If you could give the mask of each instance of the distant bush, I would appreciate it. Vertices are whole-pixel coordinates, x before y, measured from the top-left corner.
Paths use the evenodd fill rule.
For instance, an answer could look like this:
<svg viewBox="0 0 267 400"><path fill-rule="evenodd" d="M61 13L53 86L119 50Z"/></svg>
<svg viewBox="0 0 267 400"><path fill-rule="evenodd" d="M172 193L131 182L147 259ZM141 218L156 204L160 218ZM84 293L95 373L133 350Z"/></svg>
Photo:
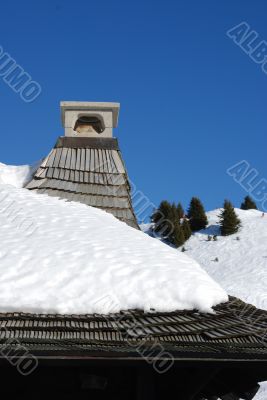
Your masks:
<svg viewBox="0 0 267 400"><path fill-rule="evenodd" d="M258 209L255 202L254 202L250 196L246 196L244 199L243 203L242 203L240 208L243 210Z"/></svg>

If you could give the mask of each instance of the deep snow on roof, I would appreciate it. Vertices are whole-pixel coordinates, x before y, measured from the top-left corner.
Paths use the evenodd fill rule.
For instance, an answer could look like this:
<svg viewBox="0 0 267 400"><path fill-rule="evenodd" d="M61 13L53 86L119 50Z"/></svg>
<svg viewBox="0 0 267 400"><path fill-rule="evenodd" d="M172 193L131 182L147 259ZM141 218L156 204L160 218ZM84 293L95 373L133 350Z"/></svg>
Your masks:
<svg viewBox="0 0 267 400"><path fill-rule="evenodd" d="M184 254L128 226L107 213L95 208L34 193L22 188L8 185L6 179L4 184L0 184L0 311L77 314L118 312L123 309L134 309L164 311L170 311L186 309L196 309L206 312L212 311L212 307L228 299L225 291L200 267L198 263ZM0 183L3 166L0 164Z"/></svg>

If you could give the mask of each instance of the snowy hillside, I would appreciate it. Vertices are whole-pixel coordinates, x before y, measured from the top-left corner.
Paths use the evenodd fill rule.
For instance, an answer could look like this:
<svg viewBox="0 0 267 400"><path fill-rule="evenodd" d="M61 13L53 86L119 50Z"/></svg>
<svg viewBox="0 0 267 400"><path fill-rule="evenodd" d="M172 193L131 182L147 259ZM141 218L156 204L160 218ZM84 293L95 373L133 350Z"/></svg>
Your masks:
<svg viewBox="0 0 267 400"><path fill-rule="evenodd" d="M0 183L0 311L48 312L53 313L105 313L136 308L147 310L171 311L177 309L191 309L196 308L203 311L211 311L211 307L228 299L224 290L220 288L196 262L187 256L115 219L112 215L100 210L77 203L70 203L9 185ZM23 182L21 168L17 168L19 179L15 179L17 169L0 165L0 178L8 169L12 171L11 183ZM110 297L112 301L100 302L105 296ZM8 174L4 174L6 183ZM24 169L28 176L29 169Z"/></svg>
<svg viewBox="0 0 267 400"><path fill-rule="evenodd" d="M256 305L258 308L267 309L267 215L263 219L261 211L251 210L245 211L237 209L235 210L242 222L242 228L237 234L226 237L218 236L218 240L209 242L207 239L209 235L219 234L218 217L220 209L208 213L209 227L205 230L192 236L185 246L189 251L185 252L199 262L205 269L229 294L239 297L245 301ZM214 261L218 257L218 262Z"/></svg>

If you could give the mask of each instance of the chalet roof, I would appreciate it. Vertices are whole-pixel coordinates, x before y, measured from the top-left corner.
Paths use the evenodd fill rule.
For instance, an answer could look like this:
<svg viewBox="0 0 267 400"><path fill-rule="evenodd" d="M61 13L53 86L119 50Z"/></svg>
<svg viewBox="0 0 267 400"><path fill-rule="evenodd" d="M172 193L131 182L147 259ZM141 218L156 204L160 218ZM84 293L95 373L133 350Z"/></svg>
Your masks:
<svg viewBox="0 0 267 400"><path fill-rule="evenodd" d="M196 311L179 311L168 313L146 313L136 310L107 315L62 315L11 313L0 314L0 322L1 330L0 339L3 344L9 338L9 343L12 347L12 339L18 340L32 352L44 356L52 353L54 357L64 354L66 356L99 357L118 358L141 357L140 346L142 346L142 353L156 344L162 344L164 351L168 351L176 359L186 359L199 360L209 358L219 360L267 360L267 338L265 334L267 329L267 312L258 309L235 298L230 298L229 302L216 306L213 314L200 313Z"/></svg>
<svg viewBox="0 0 267 400"><path fill-rule="evenodd" d="M60 137L55 146L39 167L32 180L26 187L31 190L68 200L78 202L99 208L112 214L122 221L135 228L139 229L138 224L132 206L131 201L130 186L126 170L119 148L117 139L113 138L73 137Z"/></svg>

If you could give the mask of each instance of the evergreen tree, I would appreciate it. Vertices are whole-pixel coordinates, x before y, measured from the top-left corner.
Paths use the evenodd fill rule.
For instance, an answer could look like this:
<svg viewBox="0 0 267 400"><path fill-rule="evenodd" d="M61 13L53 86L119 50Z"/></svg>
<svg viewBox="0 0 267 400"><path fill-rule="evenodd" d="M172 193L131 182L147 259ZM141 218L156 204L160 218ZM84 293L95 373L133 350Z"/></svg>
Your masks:
<svg viewBox="0 0 267 400"><path fill-rule="evenodd" d="M155 224L154 227L154 231L158 233L164 237L165 238L169 238L172 233L174 229L175 222L179 222L179 220L177 212L177 208L175 204L171 204L167 201L163 200L160 204L159 208L155 211L151 217L151 221Z"/></svg>
<svg viewBox="0 0 267 400"><path fill-rule="evenodd" d="M185 240L187 240L191 237L192 233L189 221L185 218L183 221L182 226L183 231Z"/></svg>
<svg viewBox="0 0 267 400"><path fill-rule="evenodd" d="M224 204L224 208L219 217L220 217L220 221L221 233L223 236L227 236L236 233L239 229L241 225L241 221L240 220L236 214L233 206L230 201L226 200L225 200Z"/></svg>
<svg viewBox="0 0 267 400"><path fill-rule="evenodd" d="M182 219L183 218L185 214L182 204L179 202L177 206L177 214L179 219Z"/></svg>
<svg viewBox="0 0 267 400"><path fill-rule="evenodd" d="M161 202L158 208L159 209L156 209L151 217L151 221L155 224L154 229L155 232L159 232L163 230L165 227L166 221L168 221L170 214L171 216L172 211L172 207L170 203L167 201L165 200Z"/></svg>
<svg viewBox="0 0 267 400"><path fill-rule="evenodd" d="M240 208L243 210L258 209L255 203L250 196L246 196L244 199L243 203L242 203Z"/></svg>
<svg viewBox="0 0 267 400"><path fill-rule="evenodd" d="M172 234L171 234L169 239L171 243L177 247L179 247L183 245L185 241L184 233L181 225L177 220L174 224L173 229L174 227Z"/></svg>
<svg viewBox="0 0 267 400"><path fill-rule="evenodd" d="M197 231L206 228L206 227L208 223L207 216L206 216L204 208L199 198L193 197L191 200L188 212L188 216L190 220L190 224L192 232Z"/></svg>

